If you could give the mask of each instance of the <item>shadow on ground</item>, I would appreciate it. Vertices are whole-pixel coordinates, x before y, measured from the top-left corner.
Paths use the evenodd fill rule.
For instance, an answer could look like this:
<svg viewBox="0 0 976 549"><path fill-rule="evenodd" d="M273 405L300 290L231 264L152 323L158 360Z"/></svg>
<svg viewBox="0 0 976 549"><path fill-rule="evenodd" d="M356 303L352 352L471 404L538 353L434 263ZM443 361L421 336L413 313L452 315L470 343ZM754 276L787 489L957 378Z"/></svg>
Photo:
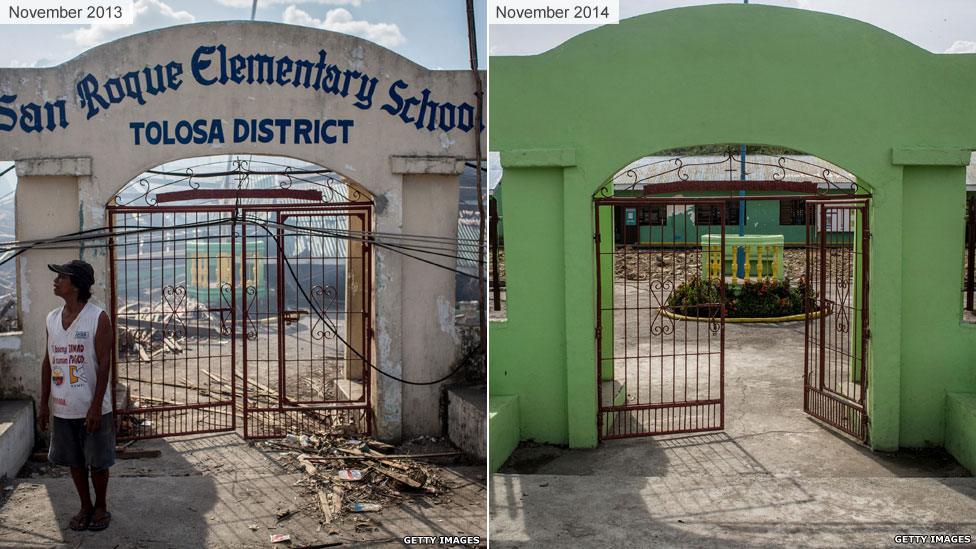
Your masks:
<svg viewBox="0 0 976 549"><path fill-rule="evenodd" d="M896 534L960 534L976 536L976 480L943 449L904 450L896 453L873 452L861 443L815 421L802 410L803 323L785 323L759 326L727 325L724 431L606 441L594 449L573 449L524 442L491 480L491 545L499 547L559 547L568 546L635 547L881 547L893 545Z"/></svg>

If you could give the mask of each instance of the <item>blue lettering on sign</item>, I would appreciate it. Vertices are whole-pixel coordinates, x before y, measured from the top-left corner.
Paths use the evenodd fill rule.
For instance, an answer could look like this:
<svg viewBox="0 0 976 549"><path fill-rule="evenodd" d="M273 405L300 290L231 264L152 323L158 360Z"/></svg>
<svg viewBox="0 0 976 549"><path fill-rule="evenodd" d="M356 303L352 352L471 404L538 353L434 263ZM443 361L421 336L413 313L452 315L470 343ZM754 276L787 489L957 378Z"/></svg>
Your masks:
<svg viewBox="0 0 976 549"><path fill-rule="evenodd" d="M312 60L259 53L229 52L224 44L197 46L189 61L189 77L201 86L277 86L346 98L359 110L370 110L374 105L379 78L358 70L347 69L329 61L329 54L322 48ZM181 88L184 82L184 65L175 59L169 62L118 73L102 78L90 73L83 74L75 84L76 104L89 120L119 104L146 105L155 96ZM389 86L381 110L418 130L449 132L456 129L466 133L473 130L484 131L484 123L476 121L475 106L467 102L457 103L437 98L428 87L414 87L399 78ZM353 120L262 119L244 120L239 128L234 120L232 138L240 136L241 142L312 144L348 143ZM203 144L223 141L223 127L220 120L132 121L133 144ZM0 132L22 131L26 133L49 131L66 128L69 123L65 98L39 104L31 102L16 105L17 95L0 95Z"/></svg>
<svg viewBox="0 0 976 549"><path fill-rule="evenodd" d="M236 118L231 121L231 143L265 143L276 142L280 144L350 144L350 131L354 126L354 121L349 119L339 119L313 120L301 118L295 119L248 119ZM137 146L144 145L156 145L221 144L225 143L223 121L219 119L199 119L192 121L187 120L167 121L142 121L130 122L129 126L133 133L133 144Z"/></svg>

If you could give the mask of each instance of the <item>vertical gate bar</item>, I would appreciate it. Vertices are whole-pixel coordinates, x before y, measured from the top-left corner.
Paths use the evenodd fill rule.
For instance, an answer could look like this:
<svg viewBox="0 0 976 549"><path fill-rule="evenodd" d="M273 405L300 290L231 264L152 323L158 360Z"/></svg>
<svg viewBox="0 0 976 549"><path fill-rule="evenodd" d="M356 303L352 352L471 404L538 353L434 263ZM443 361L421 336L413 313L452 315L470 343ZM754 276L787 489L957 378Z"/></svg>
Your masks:
<svg viewBox="0 0 976 549"><path fill-rule="evenodd" d="M117 408L118 360L119 336L118 308L116 290L116 271L115 240L114 236L110 236L108 240L109 279L110 289L109 304L113 335L113 346L111 370L111 389L112 409L116 426L119 426ZM107 211L109 234L114 234L115 222L115 212L110 206Z"/></svg>
<svg viewBox="0 0 976 549"><path fill-rule="evenodd" d="M597 433L599 439L603 439L603 392L602 388L603 378L603 368L602 299L602 266L600 220L600 204L596 201L594 208L595 238L594 237L596 280L596 326L595 324L597 365L596 372L596 386L598 406L597 411ZM496 270L495 284L497 289L498 282ZM611 380L611 392L613 389L613 380Z"/></svg>
<svg viewBox="0 0 976 549"><path fill-rule="evenodd" d="M822 391L825 386L824 382L826 359L826 324L827 308L829 300L827 299L828 293L826 272L827 268L827 253L826 242L827 238L826 229L826 206L822 204L818 205L821 223L818 231L819 235L820 269L820 284L821 313L819 325L820 334L819 341L819 381L818 388Z"/></svg>
<svg viewBox="0 0 976 549"><path fill-rule="evenodd" d="M868 416L866 406L866 395L868 385L867 370L867 355L870 336L869 302L868 295L870 275L869 277L869 248L871 234L869 224L869 209L866 203L861 209L862 228L861 233L861 257L862 270L861 274L862 280L861 305L861 363L860 380L861 388L860 403L863 407L862 418L862 437L866 437Z"/></svg>
<svg viewBox="0 0 976 549"><path fill-rule="evenodd" d="M285 286L284 279L285 242L283 237L284 233L281 225L282 221L281 212L277 211L273 213L277 226L274 237L268 236L274 239L277 260L276 265L277 272L276 291L276 298L277 356L278 386L278 408L281 413L286 397L285 362L285 343L283 319L284 309L284 290ZM266 291L269 285L265 276ZM315 309L314 305L310 303L310 308ZM268 343L270 347L270 337Z"/></svg>
<svg viewBox="0 0 976 549"><path fill-rule="evenodd" d="M372 229L372 208L367 208L363 215L364 220L362 230L363 243L362 248L362 255L365 289L361 297L364 314L363 322L364 338L364 348L362 352L367 359L363 364L363 396L365 405L366 423L367 434L371 434L373 426L373 409L371 381L372 377L372 337L373 333L372 322L372 248L369 238L369 234Z"/></svg>
<svg viewBox="0 0 976 549"><path fill-rule="evenodd" d="M724 429L725 410L724 401L724 396L725 336L726 298L726 288L724 274L724 257L725 243L726 221L725 217L727 208L727 204L723 203L720 221L721 225L721 243L722 255L721 259L722 269L722 276L720 286L720 305L719 309L720 317L720 353L719 357L720 361L720 390L719 403L720 421L719 428Z"/></svg>
<svg viewBox="0 0 976 549"><path fill-rule="evenodd" d="M236 377L237 362L236 358L238 328L237 323L237 271L234 267L237 257L236 244L237 216L233 215L231 220L230 237L230 257L229 257L231 277L229 298L231 309L231 370L230 374L231 382L231 397L232 429L236 431L237 427L237 390ZM247 434L246 413L242 408L242 417L244 422L245 439ZM221 309L223 306L222 297L218 296ZM246 380L246 369L243 375ZM208 255L208 269L209 267L209 253Z"/></svg>
<svg viewBox="0 0 976 549"><path fill-rule="evenodd" d="M694 365L695 371L695 401L699 400L700 390L700 323L695 321L695 361ZM703 256L699 254L700 263L710 263L705 268L706 277L710 283L711 274L710 269L711 254L714 249L710 238L709 240L708 253ZM696 220L695 225L695 242L700 242L701 238L700 229ZM695 415L695 425L696 429L700 427L702 418L700 412ZM684 215L686 222L688 218L687 209L695 207L692 205L686 205Z"/></svg>
<svg viewBox="0 0 976 549"><path fill-rule="evenodd" d="M240 293L242 321L241 325L242 333L242 380L241 384L243 405L242 409L245 438L250 438L249 423L249 388L248 332L249 313L247 305L247 278L246 274L247 262L247 236L248 224L241 223L241 244L240 261L241 289ZM237 218L239 213L236 209L233 216ZM235 372L231 371L231 376L235 377ZM235 293L234 298L238 297Z"/></svg>
<svg viewBox="0 0 976 549"><path fill-rule="evenodd" d="M810 411L809 390L810 334L813 310L811 306L812 298L811 285L812 281L811 262L811 219L813 219L812 211L813 205L804 200L805 247L804 245L805 265L804 310L805 315L804 328L804 356L803 379L803 391L804 411Z"/></svg>
<svg viewBox="0 0 976 549"><path fill-rule="evenodd" d="M671 331L672 341L671 356L672 354L672 403L676 402L677 398L676 383L677 385L676 360L677 351L676 346L676 338L677 322L675 321ZM672 254L671 271L671 278L672 280L671 291L676 291L678 282L677 269L674 252L675 238L675 227L672 223L671 256ZM682 424L682 417L688 413L687 409L675 410L678 417L678 424ZM668 289L662 288L662 306L667 303L668 295L667 296ZM666 248L662 247L662 271L664 268L664 256ZM661 229L662 239L665 237L666 229Z"/></svg>

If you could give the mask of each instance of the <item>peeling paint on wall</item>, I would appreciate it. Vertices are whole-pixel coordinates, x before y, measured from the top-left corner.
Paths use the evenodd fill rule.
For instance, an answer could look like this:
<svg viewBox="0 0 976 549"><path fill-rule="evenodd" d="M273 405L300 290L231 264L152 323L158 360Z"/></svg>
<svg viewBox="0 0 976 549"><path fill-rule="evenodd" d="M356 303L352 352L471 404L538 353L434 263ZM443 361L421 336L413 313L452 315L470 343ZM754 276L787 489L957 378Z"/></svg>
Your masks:
<svg viewBox="0 0 976 549"><path fill-rule="evenodd" d="M26 261L20 261L20 278L19 282L20 288L20 299L21 309L25 316L30 312L30 288L29 281L30 279L29 272Z"/></svg>
<svg viewBox="0 0 976 549"><path fill-rule="evenodd" d="M444 295L439 295L436 300L437 310L437 315L439 326L441 331L450 335L455 342L460 342L455 329L455 316L453 304Z"/></svg>

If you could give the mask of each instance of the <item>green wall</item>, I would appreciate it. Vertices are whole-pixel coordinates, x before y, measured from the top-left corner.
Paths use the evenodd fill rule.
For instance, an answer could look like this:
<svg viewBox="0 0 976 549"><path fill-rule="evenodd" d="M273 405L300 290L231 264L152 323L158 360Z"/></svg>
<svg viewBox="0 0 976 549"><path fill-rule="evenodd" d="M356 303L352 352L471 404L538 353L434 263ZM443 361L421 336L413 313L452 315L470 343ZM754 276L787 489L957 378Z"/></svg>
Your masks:
<svg viewBox="0 0 976 549"><path fill-rule="evenodd" d="M656 12L590 31L536 57L491 57L490 148L500 152L505 174L504 204L507 242L508 320L491 324L490 375L491 393L519 395L523 438L590 448L597 443L594 317L596 295L592 194L618 170L639 157L668 148L715 143L748 143L784 146L815 155L854 173L871 191L869 391L870 443L878 450L943 443L946 391L976 390L976 329L962 325L960 292L965 165L976 142L976 112L971 103L976 84L976 55L935 55L865 23L825 14L759 5L715 5Z"/></svg>
<svg viewBox="0 0 976 549"><path fill-rule="evenodd" d="M786 246L806 244L806 225L779 225L780 200L748 200L746 204L746 217L744 229L745 234L779 234L784 236ZM687 219L685 213L668 217L666 225L660 226L641 226L639 230L641 243L653 243L669 242L688 243L700 240L700 236L709 232L718 232L718 225L704 226L700 230L692 219ZM727 197L730 193L706 192L684 194L697 197L716 196ZM747 192L747 196L778 195L789 194L782 192L767 192ZM728 223L726 228L727 234L738 234L738 224ZM615 196L639 196L643 193L625 193L615 193ZM672 195L655 195L659 196L674 196Z"/></svg>

